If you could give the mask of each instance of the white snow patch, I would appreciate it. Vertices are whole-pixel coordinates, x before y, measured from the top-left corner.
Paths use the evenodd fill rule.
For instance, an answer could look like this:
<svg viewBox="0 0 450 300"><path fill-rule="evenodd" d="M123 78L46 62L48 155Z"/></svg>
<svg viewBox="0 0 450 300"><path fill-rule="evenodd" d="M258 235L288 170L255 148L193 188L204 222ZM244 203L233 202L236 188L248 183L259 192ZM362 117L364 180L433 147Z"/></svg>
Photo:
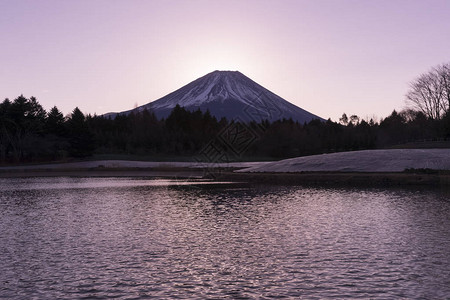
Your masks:
<svg viewBox="0 0 450 300"><path fill-rule="evenodd" d="M394 150L368 150L317 155L288 159L259 165L236 171L237 172L301 172L305 171L326 172L330 171L335 172L401 172L408 168L421 169L450 170L450 149L396 149Z"/></svg>

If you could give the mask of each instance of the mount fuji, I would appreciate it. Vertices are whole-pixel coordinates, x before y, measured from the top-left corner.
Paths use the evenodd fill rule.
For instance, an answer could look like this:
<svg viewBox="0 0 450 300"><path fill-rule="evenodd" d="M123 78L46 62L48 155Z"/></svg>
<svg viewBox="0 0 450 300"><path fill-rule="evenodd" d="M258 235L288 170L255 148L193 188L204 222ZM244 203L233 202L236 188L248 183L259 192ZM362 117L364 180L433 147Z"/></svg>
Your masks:
<svg viewBox="0 0 450 300"><path fill-rule="evenodd" d="M310 121L314 119L318 119L323 121L323 119L287 101L255 82L238 71L215 71L197 79L175 91L159 99L131 110L118 113L109 113L104 116L113 116L120 114L127 114L133 112L139 112L146 109L153 112L159 118L166 118L177 104L178 105L190 111L194 111L199 109L204 112L207 110L214 116L219 119L225 116L228 120L253 121L260 122L264 120L272 121L283 119L292 119L301 123Z"/></svg>

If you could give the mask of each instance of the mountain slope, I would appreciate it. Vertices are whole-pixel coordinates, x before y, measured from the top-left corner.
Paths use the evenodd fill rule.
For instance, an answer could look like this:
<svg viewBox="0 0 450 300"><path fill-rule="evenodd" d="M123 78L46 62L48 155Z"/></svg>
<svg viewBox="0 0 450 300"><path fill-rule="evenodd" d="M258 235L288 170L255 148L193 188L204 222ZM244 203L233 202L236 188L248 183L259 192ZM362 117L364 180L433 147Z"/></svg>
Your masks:
<svg viewBox="0 0 450 300"><path fill-rule="evenodd" d="M145 109L153 111L158 118L164 118L168 116L173 108L178 105L192 111L199 109L203 111L209 110L211 114L217 118L225 117L230 120L237 119L245 121L249 121L253 120L259 122L266 119L272 121L291 118L295 121L304 122L308 122L313 119L323 119L294 105L266 89L241 73L237 71L215 71L199 78L175 91L157 100L123 113L128 113L132 111L141 111Z"/></svg>

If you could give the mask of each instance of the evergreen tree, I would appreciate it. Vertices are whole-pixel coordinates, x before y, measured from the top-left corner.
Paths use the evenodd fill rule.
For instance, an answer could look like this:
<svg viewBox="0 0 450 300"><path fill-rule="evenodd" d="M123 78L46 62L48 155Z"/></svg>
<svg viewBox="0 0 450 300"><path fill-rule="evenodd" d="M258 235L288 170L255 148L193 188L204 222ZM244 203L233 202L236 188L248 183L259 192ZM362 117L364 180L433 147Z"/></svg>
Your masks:
<svg viewBox="0 0 450 300"><path fill-rule="evenodd" d="M46 119L45 126L46 132L57 136L61 136L63 135L65 131L64 124L64 117L63 115L55 105L49 112Z"/></svg>
<svg viewBox="0 0 450 300"><path fill-rule="evenodd" d="M84 157L92 155L93 151L95 147L94 143L93 134L87 124L86 119L84 115L77 106L73 111L67 123L68 127L70 147L69 151L72 156L77 157Z"/></svg>

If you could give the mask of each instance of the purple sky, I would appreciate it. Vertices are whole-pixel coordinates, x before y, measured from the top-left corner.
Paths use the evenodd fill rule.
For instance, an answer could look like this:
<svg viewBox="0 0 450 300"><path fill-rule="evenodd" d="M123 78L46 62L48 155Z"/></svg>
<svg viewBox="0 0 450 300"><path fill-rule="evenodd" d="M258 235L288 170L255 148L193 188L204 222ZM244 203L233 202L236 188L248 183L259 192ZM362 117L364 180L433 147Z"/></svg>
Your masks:
<svg viewBox="0 0 450 300"><path fill-rule="evenodd" d="M450 1L376 0L245 1L191 0L187 1L163 0L142 1L138 0L45 0L0 0L0 99L36 96L45 109L49 109L56 104L66 115L77 105L84 113L101 113L128 110L136 104L141 105L157 99L201 76L215 70L238 70L283 98L321 117L337 120L344 112L365 117L386 117L394 109L405 108L404 97L410 81L433 66L450 60Z"/></svg>

